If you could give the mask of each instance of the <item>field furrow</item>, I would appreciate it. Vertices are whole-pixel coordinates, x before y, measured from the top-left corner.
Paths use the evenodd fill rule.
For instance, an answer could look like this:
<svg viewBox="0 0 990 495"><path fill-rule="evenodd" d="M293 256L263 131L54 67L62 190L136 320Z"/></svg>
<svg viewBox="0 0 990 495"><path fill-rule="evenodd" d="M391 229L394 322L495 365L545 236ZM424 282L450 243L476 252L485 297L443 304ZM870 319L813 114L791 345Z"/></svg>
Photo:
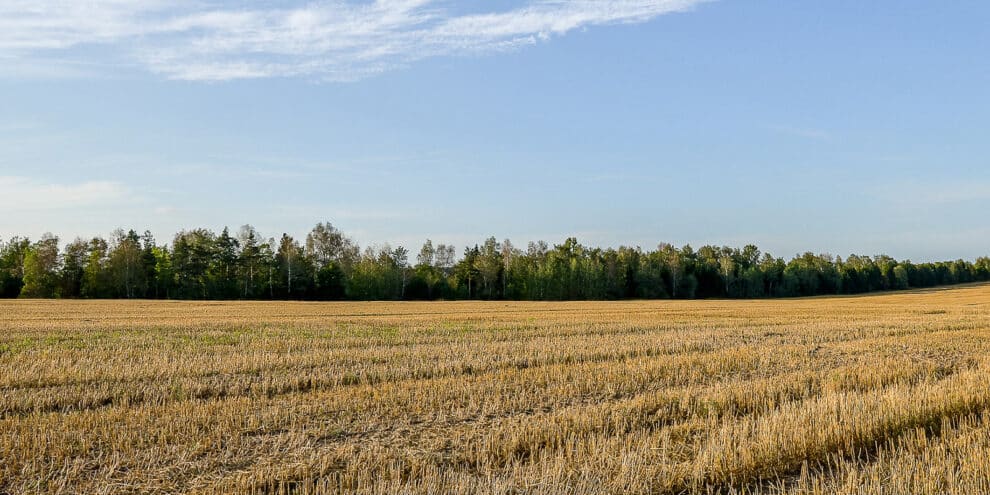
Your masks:
<svg viewBox="0 0 990 495"><path fill-rule="evenodd" d="M579 493L973 493L986 491L990 452L986 411L990 404L990 286L860 297L759 301L568 303L219 303L127 301L0 301L0 493Z"/></svg>

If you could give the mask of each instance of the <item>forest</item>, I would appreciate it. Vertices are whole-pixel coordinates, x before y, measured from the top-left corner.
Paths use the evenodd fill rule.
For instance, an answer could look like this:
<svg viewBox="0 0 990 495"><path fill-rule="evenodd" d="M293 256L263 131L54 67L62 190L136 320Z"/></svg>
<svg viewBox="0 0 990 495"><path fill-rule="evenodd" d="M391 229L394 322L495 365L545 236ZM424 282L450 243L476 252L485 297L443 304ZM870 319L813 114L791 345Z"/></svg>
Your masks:
<svg viewBox="0 0 990 495"><path fill-rule="evenodd" d="M61 247L58 236L47 234L35 241L20 237L0 241L0 298L113 298L251 300L432 300L439 299L574 300L736 298L794 297L920 288L990 280L990 258L926 263L899 261L885 255L836 257L808 252L787 260L762 252L754 244L739 248L725 246L679 247L661 242L653 251L635 247L603 248L584 246L573 237L551 247L545 241L531 242L523 249L492 237L457 254L455 246L426 241L414 257L405 247L361 247L329 222L317 224L302 242L288 235L266 239L247 224L232 235L227 227L218 234L205 228L176 233L170 245L158 243L150 232L116 230L110 238L75 239Z"/></svg>

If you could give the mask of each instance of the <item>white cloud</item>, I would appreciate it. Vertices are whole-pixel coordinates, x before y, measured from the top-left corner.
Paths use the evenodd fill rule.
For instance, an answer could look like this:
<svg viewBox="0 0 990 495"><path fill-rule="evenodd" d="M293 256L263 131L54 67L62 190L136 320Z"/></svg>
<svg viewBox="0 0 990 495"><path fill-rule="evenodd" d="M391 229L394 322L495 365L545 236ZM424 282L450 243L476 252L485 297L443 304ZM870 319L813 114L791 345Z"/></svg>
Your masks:
<svg viewBox="0 0 990 495"><path fill-rule="evenodd" d="M771 129L776 132L796 137L813 140L822 141L827 141L831 140L833 136L830 132L821 129L787 126L772 126Z"/></svg>
<svg viewBox="0 0 990 495"><path fill-rule="evenodd" d="M975 178L971 180L948 181L940 180L921 181L917 180L895 180L876 187L874 194L881 199L902 207L915 207L923 209L939 206L956 207L968 203L980 203L990 201L990 181Z"/></svg>
<svg viewBox="0 0 990 495"><path fill-rule="evenodd" d="M0 176L0 210L7 214L12 213L45 210L55 210L93 206L110 205L120 203L127 199L130 194L128 189L120 183L108 181L92 181L70 184L47 183L23 177L11 176Z"/></svg>
<svg viewBox="0 0 990 495"><path fill-rule="evenodd" d="M153 213L156 215L166 216L175 214L178 210L177 208L170 206L161 206L153 208Z"/></svg>
<svg viewBox="0 0 990 495"><path fill-rule="evenodd" d="M331 218L338 222L344 220L351 221L388 222L413 218L415 214L408 209L398 208L374 208L358 209L325 205L286 205L272 206L282 217L299 218ZM418 212L423 213L422 209Z"/></svg>
<svg viewBox="0 0 990 495"><path fill-rule="evenodd" d="M0 135L7 134L12 134L36 130L42 127L37 121L28 120L26 121L20 121L0 122Z"/></svg>
<svg viewBox="0 0 990 495"><path fill-rule="evenodd" d="M138 65L169 78L192 80L221 80L272 77L306 77L338 81L358 79L435 56L480 54L515 49L589 26L645 22L663 14L684 11L706 0L527 0L516 8L494 13L451 13L442 0L377 0L372 3L332 0L289 7L220 5L189 0L168 1L156 0L7 0L0 4L0 49L28 66L52 56L102 57L105 64Z"/></svg>

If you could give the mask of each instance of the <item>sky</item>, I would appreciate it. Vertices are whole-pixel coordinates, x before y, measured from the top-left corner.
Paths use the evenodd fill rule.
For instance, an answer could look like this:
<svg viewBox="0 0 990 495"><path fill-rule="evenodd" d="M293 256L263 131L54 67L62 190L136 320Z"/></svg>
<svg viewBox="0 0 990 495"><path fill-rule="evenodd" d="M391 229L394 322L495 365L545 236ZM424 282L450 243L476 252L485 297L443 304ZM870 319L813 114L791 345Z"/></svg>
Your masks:
<svg viewBox="0 0 990 495"><path fill-rule="evenodd" d="M181 229L252 225L268 236L304 236L315 223L328 220L364 245L401 244L415 251L425 239L465 246L492 236L522 245L534 239L557 243L572 235L586 245L655 247L659 242L742 246L751 243L785 258L805 251L892 256L920 261L990 256L990 62L990 3L981 1L589 0L338 0L334 1L94 0L5 0L0 3L0 240L52 232L63 238L107 236L116 228L150 230L163 242Z"/></svg>

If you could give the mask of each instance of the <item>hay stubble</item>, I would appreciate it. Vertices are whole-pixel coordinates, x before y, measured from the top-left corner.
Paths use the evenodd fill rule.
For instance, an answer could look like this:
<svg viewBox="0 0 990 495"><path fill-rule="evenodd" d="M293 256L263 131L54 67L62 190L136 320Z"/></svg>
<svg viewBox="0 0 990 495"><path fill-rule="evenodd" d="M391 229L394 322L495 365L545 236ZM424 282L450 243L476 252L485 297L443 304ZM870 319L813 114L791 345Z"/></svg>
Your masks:
<svg viewBox="0 0 990 495"><path fill-rule="evenodd" d="M524 303L301 303L97 301L0 301L0 493L698 493L739 491L773 493L968 493L989 491L990 420L984 412L990 404L990 286L848 298L755 301Z"/></svg>

